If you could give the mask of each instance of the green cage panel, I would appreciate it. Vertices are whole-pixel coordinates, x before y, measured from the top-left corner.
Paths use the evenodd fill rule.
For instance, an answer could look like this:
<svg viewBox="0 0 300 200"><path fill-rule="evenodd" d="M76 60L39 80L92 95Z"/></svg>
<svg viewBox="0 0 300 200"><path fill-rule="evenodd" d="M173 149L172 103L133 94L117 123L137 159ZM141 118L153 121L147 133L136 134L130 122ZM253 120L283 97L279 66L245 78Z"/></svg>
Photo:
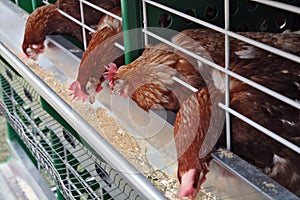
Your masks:
<svg viewBox="0 0 300 200"><path fill-rule="evenodd" d="M225 28L224 9L225 11L224 0L188 0L183 2L179 0L159 0L155 1L149 0L145 0L144 2L137 0L122 0L123 25L125 31L135 28L143 28L145 22L148 27L158 27L165 28L177 31L181 31L185 29L203 27L197 23L196 23L182 17L182 14L186 14L221 28ZM229 29L232 31L253 31L276 32L282 32L285 30L297 31L300 27L300 15L277 8L272 7L252 1L246 0L229 0ZM133 43L140 42L138 43L143 43L142 34L138 37L127 36L125 32L124 39L124 44L126 53L126 62L128 63L134 60L139 55L139 51L132 51ZM281 0L280 2L291 5L300 6L300 0ZM166 34L160 36L169 39L174 35ZM132 5L136 6L136 10L131 11ZM166 11L165 7L166 7L171 10ZM155 41L150 41L150 43Z"/></svg>
<svg viewBox="0 0 300 200"><path fill-rule="evenodd" d="M235 31L258 31L281 32L286 29L297 30L299 29L299 15L293 13L254 2L246 0L229 0L229 11L230 19L229 17L230 30ZM224 28L224 0L203 0L199 1L195 0L188 0L183 3L176 1L161 0L156 2L176 10L183 13L200 19L223 28ZM146 3L147 21L148 27L164 27L179 31L183 30L183 29L199 27L199 25L181 17L161 9L149 3ZM300 5L300 1L286 1L281 1L281 2L294 5Z"/></svg>
<svg viewBox="0 0 300 200"><path fill-rule="evenodd" d="M20 0L22 1L18 0L20 1L14 0L10 0L13 2L17 4L18 4L18 6L22 8L28 12L29 13L30 13L38 7L41 6L42 2L42 0Z"/></svg>

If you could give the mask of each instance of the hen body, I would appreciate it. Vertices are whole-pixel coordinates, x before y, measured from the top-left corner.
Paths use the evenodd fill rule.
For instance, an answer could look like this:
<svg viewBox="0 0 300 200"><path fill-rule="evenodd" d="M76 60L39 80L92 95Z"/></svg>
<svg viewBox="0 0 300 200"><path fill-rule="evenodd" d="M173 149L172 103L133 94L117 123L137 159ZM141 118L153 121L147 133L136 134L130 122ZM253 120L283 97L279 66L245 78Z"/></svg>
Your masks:
<svg viewBox="0 0 300 200"><path fill-rule="evenodd" d="M181 182L179 197L193 197L205 179L205 175L208 171L207 165L210 159L209 153L214 147L222 131L224 117L221 110L216 103L223 102L225 91L225 78L223 74L200 62L199 69L211 74L206 86L202 85L197 93L188 98L183 104L177 115L174 128L174 133L178 159L178 177ZM231 115L232 151L260 169L270 177L296 194L300 196L300 155L239 119ZM293 100L300 101L300 68L299 64L237 40L230 39L230 70L288 97ZM230 107L296 145L300 146L300 114L299 110L244 83L231 77L230 86ZM204 52L197 51L199 55L204 54L209 56L211 61L224 67L224 38L222 34L207 30L197 29L193 30L187 30L182 33L192 37ZM300 35L292 33L275 34L269 33L240 33L246 36L294 54L300 56ZM224 145L224 136L220 138L219 145Z"/></svg>
<svg viewBox="0 0 300 200"><path fill-rule="evenodd" d="M76 80L71 84L70 89L73 93L73 98L84 101L89 100L90 103L94 103L95 99L95 95L102 89L101 85L104 80L103 75L106 69L106 66L111 63L114 62L119 65L124 64L123 51L116 47L114 44L115 43L123 44L122 26L122 22L120 20L116 19L108 15L104 15L101 19L98 24L98 29L93 35L91 40L86 50L83 55L80 65L78 69L77 76ZM121 10L119 7L112 10L111 12L120 17L121 15Z"/></svg>
<svg viewBox="0 0 300 200"><path fill-rule="evenodd" d="M24 37L23 41L22 48L25 54L29 57L36 60L39 54L43 52L44 48L44 43L46 35L57 34L63 34L71 36L83 43L82 27L61 14L59 13L58 8L68 14L80 21L81 21L79 0L72 0L68 1L64 0L58 0L55 4L51 4L42 6L38 8L31 13L27 20ZM83 6L84 12L84 20L85 24L89 25L93 25L97 24L99 20L103 15L103 13L92 8L89 6L85 5ZM104 0L98 1L94 0L90 0L90 2L105 9L110 10L120 5L120 1L114 0ZM87 42L89 42L91 38L91 34L87 32L86 35Z"/></svg>
<svg viewBox="0 0 300 200"><path fill-rule="evenodd" d="M181 85L174 80L173 77L177 77L195 87L199 87L202 83L202 78L196 69L181 55L174 53L174 49L165 44L158 44L156 45L147 47L141 56L131 63L120 67L114 77L114 86L113 93L118 93L122 96L129 97L136 102L139 107L146 111L153 109L168 109L177 112L180 107L180 104L192 93L187 89L179 86ZM178 39L172 42L180 46L186 41Z"/></svg>

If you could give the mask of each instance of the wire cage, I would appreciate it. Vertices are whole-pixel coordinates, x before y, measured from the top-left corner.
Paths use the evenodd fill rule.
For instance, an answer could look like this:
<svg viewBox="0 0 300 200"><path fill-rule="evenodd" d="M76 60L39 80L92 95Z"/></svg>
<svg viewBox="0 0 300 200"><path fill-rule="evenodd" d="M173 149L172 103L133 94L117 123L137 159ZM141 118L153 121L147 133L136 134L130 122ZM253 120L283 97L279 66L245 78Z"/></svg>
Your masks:
<svg viewBox="0 0 300 200"><path fill-rule="evenodd" d="M259 18L266 17L268 12L274 13L274 9L279 9L282 14L275 12L275 13L272 19L265 20L271 23L262 30L257 28L260 26L257 20L242 19L249 23L253 23L253 26L242 31L277 32L281 32L300 29L298 22L300 9L299 6L300 2L296 1L288 1L285 3L258 1L242 1L238 3L234 1L215 2L207 3L198 8L194 3L194 8L192 5L193 1L187 2L187 5L181 6L177 9L178 3L177 1L171 3L162 1L143 0L139 8L141 12L139 16L129 16L125 21L130 24L132 19L138 19L142 20L138 23L142 29L142 33L144 37L141 38L145 44L150 43L149 40L158 41L170 45L176 49L180 50L196 59L202 57L186 50L181 49L169 40L172 35L165 37L152 30L153 27L161 27L173 29L179 31L190 28L208 28L220 32L229 37L235 38L268 51L276 54L293 61L299 63L299 57L267 45L236 34L234 31L239 31L239 26L243 25L238 21L242 16L235 17L237 12L242 12L239 14L242 15L245 8L254 7L256 8L253 10L248 10L248 12L256 12L260 13ZM216 7L218 15L217 16L221 18L219 22L210 22L208 16L197 16L198 12L204 13L211 7ZM219 70L239 80L244 81L253 87L260 87L253 84L256 84L243 79L236 74L220 69L224 67L220 66ZM283 97L277 97L276 98L280 99L286 103L291 105L298 109L299 109L299 103L295 100L288 100ZM286 17L284 25L278 26L276 24L276 19L282 15L288 16L292 17ZM260 90L271 95L268 89L262 86ZM195 14L191 14L186 10L192 6ZM179 19L182 21L186 20L190 21L187 24L179 23ZM237 11L232 14L231 7L236 7ZM229 52L229 45L225 47L226 52ZM125 43L135 42L127 38L128 39ZM161 22L162 17L167 22ZM226 25L222 22L226 19ZM208 59L206 64L210 65ZM125 48L126 52L131 52ZM170 23L167 25L163 25L166 23ZM211 67L216 68L216 66L212 66Z"/></svg>
<svg viewBox="0 0 300 200"><path fill-rule="evenodd" d="M180 31L192 28L208 28L230 35L225 30L236 31L282 32L285 30L298 31L300 26L298 6L300 5L300 1L274 1L270 2L245 0L241 1L230 0L226 1L208 1L204 0L200 2L192 0L187 1L183 4L177 1L146 1L138 1L133 0L129 1L123 1L123 25L125 31L135 28L143 28L144 35L146 39L145 41L142 33L139 38L141 45L147 42L148 38L152 42L157 41L147 32L147 28L157 27ZM137 38L128 36L124 32L126 57L127 63L132 61L142 52L132 51L131 53L130 44L135 42ZM138 9L134 12L128 12L128 8L132 5ZM171 34L159 35L168 40L174 35Z"/></svg>
<svg viewBox="0 0 300 200"><path fill-rule="evenodd" d="M31 159L41 173L46 175L51 180L49 184L56 188L60 199L90 199L142 199L135 192L120 176L118 172L109 165L98 155L94 155L93 151L82 144L82 139L75 137L67 130L55 119L44 110L40 103L40 96L27 82L14 71L1 62L0 73L2 93L1 107L9 123L9 131L10 137L14 137L22 144L29 154Z"/></svg>
<svg viewBox="0 0 300 200"><path fill-rule="evenodd" d="M299 154L300 148L296 143L289 141L249 118L231 108L229 103L230 99L230 78L234 78L247 84L277 99L296 110L300 110L299 100L295 99L291 99L278 92L274 91L263 85L259 84L231 71L229 66L230 44L225 42L225 66L216 65L203 57L172 43L170 39L173 35L167 34L166 36L152 27L161 27L180 31L191 28L207 28L224 34L224 39L234 38L255 46L293 61L298 64L300 63L300 57L267 45L240 35L235 31L264 32L277 32L281 33L285 31L299 31L300 1L262 1L258 0L250 1L236 1L232 0L218 1L189 1L182 3L178 1L166 1L162 0L158 1L146 0L136 1L140 11L127 13L123 20L129 24L134 22L142 28L140 38L144 44L161 42L167 44L180 51L208 65L212 68L218 70L226 75L226 84L225 103L219 103L219 106L223 109L226 114L226 137L227 149L232 149L230 122L232 116L234 116L270 137L269 139L277 141ZM136 51L133 54L126 43L134 42L134 38L125 37L125 52L131 52L127 54L127 61L132 61L140 54ZM138 19L138 22L131 21ZM233 152L238 155L239 152Z"/></svg>
<svg viewBox="0 0 300 200"><path fill-rule="evenodd" d="M1 83L3 90L3 100L1 104L12 127L17 136L24 144L30 153L33 161L40 170L45 170L53 179L62 196L68 199L76 199L80 197L86 199L136 199L140 198L128 184L120 177L116 171L97 155L93 151L72 128L65 123L59 123L55 121L57 115L53 116L53 110L26 82L11 69L1 64ZM133 43L139 42L141 46L154 42L163 42L177 49L181 48L170 42L171 35L160 35L151 27L160 27L180 31L190 28L209 28L224 34L226 38L232 37L284 57L300 64L300 57L294 55L237 34L235 31L248 31L281 32L287 30L298 31L300 27L300 1L296 0L269 1L259 0L247 0L201 1L191 0L184 2L162 0L158 1L146 0L121 0L122 18L124 33L124 45L115 45L125 51L126 63L130 63L141 54L141 50L131 49ZM230 116L235 116L255 128L300 154L300 147L288 141L262 126L232 109L228 102L219 105L226 113L226 126L227 148L231 150ZM231 71L227 63L225 67L216 65L210 66L224 73L229 77L233 77L299 110L300 103L281 94ZM62 11L63 15L83 27L83 33L96 30ZM196 59L211 65L206 59L187 50L179 49L183 52ZM141 31L137 37L128 34L125 32L139 27ZM98 10L103 11L102 9L84 0L79 0L81 4L89 5ZM230 99L229 80L226 84L226 98ZM225 48L225 55L229 53L229 44ZM53 3L49 1L41 1L45 4ZM115 16L104 10L105 13ZM86 40L84 47L86 50ZM133 12L132 7L136 8Z"/></svg>

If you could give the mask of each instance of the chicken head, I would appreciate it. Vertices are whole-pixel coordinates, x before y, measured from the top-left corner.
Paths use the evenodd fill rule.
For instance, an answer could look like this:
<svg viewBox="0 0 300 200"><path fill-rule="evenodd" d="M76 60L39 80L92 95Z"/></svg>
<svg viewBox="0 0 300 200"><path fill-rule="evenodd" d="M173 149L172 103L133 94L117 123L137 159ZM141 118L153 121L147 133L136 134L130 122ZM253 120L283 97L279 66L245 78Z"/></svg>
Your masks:
<svg viewBox="0 0 300 200"><path fill-rule="evenodd" d="M45 47L43 43L39 44L31 44L27 45L27 44L22 46L23 52L25 53L26 57L32 59L36 61L38 58L38 56L44 52L44 47Z"/></svg>
<svg viewBox="0 0 300 200"><path fill-rule="evenodd" d="M69 90L71 90L71 94L69 95L73 96L72 100L79 100L83 102L87 101L88 100L92 105L95 101L95 98L96 94L100 92L103 88L101 85L102 82L101 82L95 78L91 77L90 77L88 81L84 90L83 90L81 85L79 81L75 81L70 85Z"/></svg>

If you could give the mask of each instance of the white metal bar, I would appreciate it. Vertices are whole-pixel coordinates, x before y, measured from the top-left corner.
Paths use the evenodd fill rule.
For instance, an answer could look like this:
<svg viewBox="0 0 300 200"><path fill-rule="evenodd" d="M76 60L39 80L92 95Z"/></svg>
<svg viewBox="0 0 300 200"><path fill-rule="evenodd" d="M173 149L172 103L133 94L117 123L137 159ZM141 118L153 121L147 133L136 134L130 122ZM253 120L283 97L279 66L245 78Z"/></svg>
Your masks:
<svg viewBox="0 0 300 200"><path fill-rule="evenodd" d="M226 110L232 114L245 122L250 125L267 135L271 137L282 144L293 150L299 154L300 154L300 147L299 147L292 143L281 137L275 133L269 130L257 123L243 115L232 109L228 107L221 103L219 103L219 105L222 109Z"/></svg>
<svg viewBox="0 0 300 200"><path fill-rule="evenodd" d="M67 180L70 180L69 175L69 170L73 176L74 175L76 179L78 179L84 188L86 192L91 193L89 194L95 197L93 198L97 198L97 196L82 177L78 173L73 167L68 160L64 160L64 165L66 166L67 174L67 178L68 176ZM79 191L78 187L74 186L72 181L68 182L71 183L76 192L80 193L79 192ZM68 157L68 154L66 154L66 157ZM70 187L70 191L72 191L71 189Z"/></svg>
<svg viewBox="0 0 300 200"><path fill-rule="evenodd" d="M143 14L143 22L144 28L146 31L148 26L147 24L147 20L146 5L147 7L145 0L143 0L142 4ZM144 32L144 37L146 47L148 44L148 35L145 33Z"/></svg>
<svg viewBox="0 0 300 200"><path fill-rule="evenodd" d="M120 17L111 12L108 11L104 9L89 2L85 0L78 0L81 2L93 8L106 14L120 21L122 21L122 17Z"/></svg>
<svg viewBox="0 0 300 200"><path fill-rule="evenodd" d="M46 5L51 4L47 1L49 0L43 0L42 2Z"/></svg>
<svg viewBox="0 0 300 200"><path fill-rule="evenodd" d="M11 122L13 127L19 131L16 132L20 135L21 139L23 136L25 139L24 141L27 147L30 147L27 145L32 145L31 151L33 154L32 150L33 148L38 149L39 149L39 152L42 156L44 159L46 165L46 162L48 166L53 167L53 165L51 161L51 159L49 159L49 156L43 148L43 146L41 150L40 147L37 145L40 143L35 143L30 139L28 137L24 132L24 127L26 127L23 123L23 122L19 117L18 115L11 115L5 104L0 100L0 104L3 109L4 109L6 114ZM58 174L56 170L53 170L57 173L56 176L58 176ZM40 136L45 136L42 134L40 134Z"/></svg>
<svg viewBox="0 0 300 200"><path fill-rule="evenodd" d="M86 50L87 46L86 32L84 27L82 25L82 30L83 42L84 50ZM80 0L79 4L80 2L80 8L81 22L82 24L86 24L84 22L84 11L82 2Z"/></svg>
<svg viewBox="0 0 300 200"><path fill-rule="evenodd" d="M296 6L290 5L285 3L277 2L279 1L267 0L252 0L250 1L256 2L267 5L273 7L288 11L293 12L297 14L300 14L300 8Z"/></svg>
<svg viewBox="0 0 300 200"><path fill-rule="evenodd" d="M85 29L87 29L92 32L93 32L97 31L88 26L84 23L84 14L83 7L82 3L84 3L102 12L115 18L120 21L122 21L122 18L110 12L91 3L84 0L79 0L80 2L80 6L81 22L75 18L71 16L63 11L59 9L58 10L60 13L69 19L81 26L82 26L83 34L84 48L86 51L87 45L86 36L85 32L86 33ZM122 44L114 43L115 46L124 51L124 46L120 45ZM48 2L44 1L42 1L46 4L50 4Z"/></svg>
<svg viewBox="0 0 300 200"><path fill-rule="evenodd" d="M81 22L67 13L59 9L58 8L58 12L72 21L81 26L87 29L92 32L95 32L95 30ZM43 0L43 3L47 5L51 4L47 1Z"/></svg>
<svg viewBox="0 0 300 200"><path fill-rule="evenodd" d="M231 134L230 117L230 113L227 111L225 111L226 132L226 145L228 150L232 149L231 148ZM226 33L225 36L225 69L228 70L230 69L230 39L228 35ZM230 105L230 78L228 74L226 72L225 77L225 104L228 108ZM230 25L229 8L229 0L224 0L224 15L225 23L224 21L225 26L225 30L229 30Z"/></svg>
<svg viewBox="0 0 300 200"><path fill-rule="evenodd" d="M72 21L85 28L91 32L95 32L97 30L95 30L81 22L75 18L63 11L59 9L58 8L58 12ZM47 1L43 0L43 3L47 5L51 4Z"/></svg>
<svg viewBox="0 0 300 200"><path fill-rule="evenodd" d="M189 84L184 81L180 79L175 76L173 76L172 79L177 82L180 83L180 84L194 92L197 92L199 90L195 88Z"/></svg>
<svg viewBox="0 0 300 200"><path fill-rule="evenodd" d="M116 42L114 44L115 46L123 51L125 51L125 50L124 46Z"/></svg>
<svg viewBox="0 0 300 200"><path fill-rule="evenodd" d="M227 34L232 37L240 40L258 47L270 52L278 55L291 60L295 62L300 63L300 57L282 50L270 46L252 39L246 37L230 31L226 31L226 35Z"/></svg>
<svg viewBox="0 0 300 200"><path fill-rule="evenodd" d="M258 42L249 38L243 36L228 30L226 30L217 26L213 25L209 23L186 14L171 8L158 3L154 2L150 0L143 0L146 2L152 5L165 10L167 11L194 22L222 33L245 42L253 45L278 55L299 63L300 63L300 57L276 48L270 46L260 42Z"/></svg>
<svg viewBox="0 0 300 200"><path fill-rule="evenodd" d="M268 88L248 79L242 76L224 68L221 66L200 56L181 47L153 33L146 30L141 30L146 33L152 37L161 41L165 43L190 56L204 63L209 65L214 68L235 78L255 88L286 103L298 109L300 109L300 103L293 100L283 95Z"/></svg>
<svg viewBox="0 0 300 200"><path fill-rule="evenodd" d="M59 13L60 13L66 17L79 25L80 25L92 32L95 32L95 30L86 25L81 23L80 21L73 17L63 11L59 9L58 8Z"/></svg>

